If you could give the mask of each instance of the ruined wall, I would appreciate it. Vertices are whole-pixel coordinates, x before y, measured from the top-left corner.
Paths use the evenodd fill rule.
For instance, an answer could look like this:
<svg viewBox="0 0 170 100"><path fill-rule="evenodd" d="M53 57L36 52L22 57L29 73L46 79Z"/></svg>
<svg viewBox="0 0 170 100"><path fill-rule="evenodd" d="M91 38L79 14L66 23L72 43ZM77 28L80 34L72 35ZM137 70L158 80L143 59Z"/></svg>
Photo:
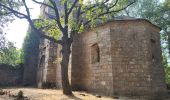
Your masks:
<svg viewBox="0 0 170 100"><path fill-rule="evenodd" d="M130 20L117 20L100 26L96 29L77 35L74 39L72 51L72 85L73 89L81 90L80 89L102 94L109 95L137 96L160 97L166 95L166 90L164 78L164 72L162 64L161 52L160 43L160 38L159 33L160 29L152 24L145 20L136 19Z"/></svg>
<svg viewBox="0 0 170 100"><path fill-rule="evenodd" d="M42 83L55 83L55 87L60 88L62 87L61 78L61 68L60 64L62 57L62 55L60 51L62 49L61 46L61 45L56 44L47 40L46 42L42 40L40 44L40 52L42 53L39 53L39 60L37 79L38 87L42 88ZM54 11L50 8L43 5L41 7L40 15L44 17L44 18L48 20L53 19ZM59 1L61 0L55 0L55 2L58 7L60 15L63 15L62 11L63 11L62 5L61 7ZM71 83L71 61L70 59L69 66L69 73L68 71L69 76L69 80ZM41 57L45 56L44 57L44 61L40 62L41 58ZM42 66L40 67L39 65L41 65L40 63L42 63ZM48 0L43 1L46 2L48 2ZM49 13L49 15L47 14L45 13ZM72 2L71 0L68 1Z"/></svg>
<svg viewBox="0 0 170 100"><path fill-rule="evenodd" d="M14 68L13 66L2 64L0 64L0 86L18 86L22 85L23 71L23 67L18 68Z"/></svg>
<svg viewBox="0 0 170 100"><path fill-rule="evenodd" d="M57 59L57 44L56 44L52 42L50 42L49 46L49 50L48 48L49 52L48 55L45 56L49 56L48 61L47 60L48 66L46 70L47 70L47 72L46 81L51 83L55 83L56 81L56 73L57 63L56 65L57 61L56 63Z"/></svg>
<svg viewBox="0 0 170 100"><path fill-rule="evenodd" d="M62 88L62 84L61 81L62 83L61 74L61 65L60 64L62 57L60 50L61 50L61 46L59 45L58 44L57 55L57 56L55 64L57 65L56 68L56 87L58 88Z"/></svg>
<svg viewBox="0 0 170 100"><path fill-rule="evenodd" d="M39 58L39 62L37 78L38 87L40 88L47 87L45 88L51 87L50 85L53 85L51 86L53 87L60 88L62 87L61 80L61 69L60 62L62 58L62 56L60 52L61 48L61 46L53 42L51 42L48 40L44 39L44 40L42 39L40 43L40 49ZM40 59L44 58L43 59L43 60ZM44 84L45 86L42 85Z"/></svg>
<svg viewBox="0 0 170 100"><path fill-rule="evenodd" d="M32 27L29 27L26 38L25 38L23 47L24 53L24 70L23 81L23 85L28 86L35 86L36 84L37 69L38 63L39 47L39 43L40 39L39 35L34 32L31 28Z"/></svg>
<svg viewBox="0 0 170 100"><path fill-rule="evenodd" d="M48 63L47 61L48 55L47 56L48 51L48 47L49 43L48 44L49 41L45 39L41 39L40 41L39 48L39 54L38 59L39 57L38 61L37 72L37 84L38 88L41 88L44 81L45 81L46 75L45 69Z"/></svg>

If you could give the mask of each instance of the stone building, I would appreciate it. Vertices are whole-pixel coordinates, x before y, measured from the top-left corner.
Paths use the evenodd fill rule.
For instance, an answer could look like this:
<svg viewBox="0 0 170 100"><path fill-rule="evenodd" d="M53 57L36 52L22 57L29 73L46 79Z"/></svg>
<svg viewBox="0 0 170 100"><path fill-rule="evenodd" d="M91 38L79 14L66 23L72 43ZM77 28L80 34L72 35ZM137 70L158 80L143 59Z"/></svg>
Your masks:
<svg viewBox="0 0 170 100"><path fill-rule="evenodd" d="M72 46L72 57L71 68L69 72L71 84L73 90L83 90L91 92L105 95L138 96L143 96L160 97L166 93L166 88L164 76L164 70L162 64L161 50L160 43L160 33L159 35L160 28L152 24L148 21L143 19L117 19L98 26L96 29L85 31L84 33L76 35ZM62 88L61 80L60 61L61 57L59 44L57 45L48 41L44 41L40 51L42 51L41 54L39 68L38 73L38 78L39 88L43 83L54 83L58 88Z"/></svg>
<svg viewBox="0 0 170 100"><path fill-rule="evenodd" d="M62 87L61 80L61 72L60 61L62 56L60 52L61 48L61 46L50 41L46 39L42 39L40 40L39 49L39 56L37 72L37 86L41 88L44 86L51 87L50 85L60 88ZM41 8L40 15L42 15L45 19L49 19L49 20L53 18L53 16L54 12L49 8L45 6L42 5ZM56 3L59 10L60 15L62 14L62 10L63 10L62 6L60 6L60 0L55 0ZM70 61L69 68L69 78L71 82L71 63ZM44 2L48 2L48 0L44 0Z"/></svg>
<svg viewBox="0 0 170 100"><path fill-rule="evenodd" d="M73 89L78 90L84 90L96 93L108 95L141 96L155 96L159 97L166 93L166 89L164 75L164 70L162 64L161 50L160 43L160 33L159 35L160 28L152 24L148 21L143 19L117 19L104 24L99 26L95 29L86 31L83 33L76 36L73 43L72 48L72 61L71 84Z"/></svg>
<svg viewBox="0 0 170 100"><path fill-rule="evenodd" d="M164 76L164 70L162 64L161 50L160 43L160 28L154 25L148 21L143 19L138 19L126 17L122 18L118 18L103 24L99 25L95 29L87 30L84 32L75 36L73 41L72 48L71 61L69 65L69 71L70 83L73 90L83 90L104 95L108 95L112 96L114 95L129 96L138 96L161 97L166 94L166 88ZM61 80L61 72L60 61L62 58L60 51L61 47L58 45L45 39L41 39L39 49L39 58L37 72L37 83L38 87L43 87L43 84L55 84L56 87L60 88L62 87ZM42 11L47 10L44 6Z"/></svg>
<svg viewBox="0 0 170 100"><path fill-rule="evenodd" d="M60 56L60 52L59 45L56 44L45 39L42 39L40 42L40 46L39 59L38 64L39 62L37 73L37 85L39 88L43 87L43 84L46 85L44 84L49 85L47 84L52 85L56 87L61 88L61 76L60 71L61 73L60 65L59 61L56 60L59 60Z"/></svg>

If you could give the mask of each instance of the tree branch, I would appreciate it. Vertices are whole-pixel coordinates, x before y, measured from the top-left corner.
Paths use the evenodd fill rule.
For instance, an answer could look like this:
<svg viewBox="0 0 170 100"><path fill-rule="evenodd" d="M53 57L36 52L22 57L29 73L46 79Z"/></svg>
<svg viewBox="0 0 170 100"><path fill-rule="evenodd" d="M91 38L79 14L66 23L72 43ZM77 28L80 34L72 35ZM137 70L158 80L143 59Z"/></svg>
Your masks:
<svg viewBox="0 0 170 100"><path fill-rule="evenodd" d="M55 12L57 25L58 25L61 32L63 33L64 28L63 27L61 24L60 19L60 17L57 5L56 4L53 0L49 0L52 4L54 6L54 10Z"/></svg>
<svg viewBox="0 0 170 100"><path fill-rule="evenodd" d="M77 2L79 1L77 0L75 0L68 12L68 16L72 11L74 7L75 7Z"/></svg>
<svg viewBox="0 0 170 100"><path fill-rule="evenodd" d="M95 20L101 17L102 16L115 12L118 12L125 9L136 2L137 1L134 1L130 3L124 7L120 9L116 10L112 10L110 11L108 10L98 15L97 17L93 18L93 20ZM88 25L92 20L89 20L85 22L84 25ZM112 9L114 7L113 5ZM111 9L110 7L109 9ZM115 4L116 4L116 3L115 2Z"/></svg>
<svg viewBox="0 0 170 100"><path fill-rule="evenodd" d="M61 44L62 44L62 41L61 40L57 40L52 37L51 37L47 35L45 35L45 33L35 27L34 22L32 19L31 21L29 9L27 5L26 4L25 0L22 0L23 3L27 13L27 15L19 12L20 11L17 11L1 3L0 2L0 7L2 7L15 14L15 16L19 18L23 18L27 19L31 27L35 32L36 33L40 36L40 37L45 38L56 43Z"/></svg>
<svg viewBox="0 0 170 100"><path fill-rule="evenodd" d="M27 18L28 16L28 15L21 13L20 12L13 9L1 3L0 2L0 7L2 7L10 11L11 12L17 17L22 19L23 18Z"/></svg>
<svg viewBox="0 0 170 100"><path fill-rule="evenodd" d="M31 0L34 2L38 4L46 6L52 9L53 9L55 8L45 3L34 0Z"/></svg>
<svg viewBox="0 0 170 100"><path fill-rule="evenodd" d="M57 40L52 37L51 37L47 35L44 35L46 34L42 32L38 32L41 38L44 38L54 42L62 45L62 40Z"/></svg>
<svg viewBox="0 0 170 100"><path fill-rule="evenodd" d="M64 19L65 23L65 27L64 27L67 32L68 30L68 16L69 18L67 11L68 11L67 0L66 0L64 4L64 8L65 14Z"/></svg>
<svg viewBox="0 0 170 100"><path fill-rule="evenodd" d="M110 1L111 0L106 0L100 3L96 3L89 7L88 5L86 9L85 7L85 11L83 11L79 14L82 14L88 11L89 10L90 10L98 6L102 6ZM117 1L118 1L119 0L117 0Z"/></svg>
<svg viewBox="0 0 170 100"><path fill-rule="evenodd" d="M30 12L28 7L25 1L26 0L22 0L27 13L28 18L31 19L30 16Z"/></svg>

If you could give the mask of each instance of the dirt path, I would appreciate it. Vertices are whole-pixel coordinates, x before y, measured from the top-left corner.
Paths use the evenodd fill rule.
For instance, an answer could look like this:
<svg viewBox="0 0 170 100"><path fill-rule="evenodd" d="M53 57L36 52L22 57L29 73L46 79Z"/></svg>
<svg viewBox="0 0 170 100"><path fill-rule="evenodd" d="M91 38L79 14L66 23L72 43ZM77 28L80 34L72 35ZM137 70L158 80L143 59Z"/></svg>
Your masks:
<svg viewBox="0 0 170 100"><path fill-rule="evenodd" d="M25 96L26 96L32 100L113 100L112 98L104 97L100 97L102 98L97 97L94 95L88 93L82 92L73 92L74 96L69 96L63 95L61 90L57 90L45 89L27 88L11 88L9 89L2 89L5 91L10 91L11 94L16 94L21 90L23 91L24 95ZM0 100L13 100L13 98L9 98L8 96L2 95L4 96L0 96Z"/></svg>

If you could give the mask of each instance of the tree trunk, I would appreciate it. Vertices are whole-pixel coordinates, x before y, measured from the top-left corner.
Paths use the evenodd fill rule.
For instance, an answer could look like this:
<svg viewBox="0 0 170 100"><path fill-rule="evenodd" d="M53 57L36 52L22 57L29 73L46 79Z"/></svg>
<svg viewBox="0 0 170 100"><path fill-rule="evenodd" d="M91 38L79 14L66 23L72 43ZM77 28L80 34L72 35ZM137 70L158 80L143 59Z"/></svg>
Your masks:
<svg viewBox="0 0 170 100"><path fill-rule="evenodd" d="M70 95L72 95L72 91L71 87L69 83L68 70L69 63L69 59L71 51L70 48L71 50L70 46L71 48L71 43L69 43L69 41L67 37L65 38L64 36L62 40L63 41L62 48L61 53L62 51L62 57L61 66L61 70L62 82L63 94Z"/></svg>

